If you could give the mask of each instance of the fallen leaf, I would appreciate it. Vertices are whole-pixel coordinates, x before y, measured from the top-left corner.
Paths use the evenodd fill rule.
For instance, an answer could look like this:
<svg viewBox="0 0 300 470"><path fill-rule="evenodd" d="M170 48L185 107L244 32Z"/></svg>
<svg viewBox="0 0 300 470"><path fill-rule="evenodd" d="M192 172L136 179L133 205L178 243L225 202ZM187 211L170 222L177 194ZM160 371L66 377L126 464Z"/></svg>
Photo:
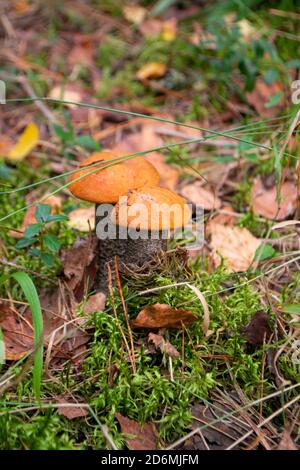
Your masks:
<svg viewBox="0 0 300 470"><path fill-rule="evenodd" d="M95 226L95 207L90 207L88 208L82 208L76 209L72 211L68 214L69 220L67 223L69 227L83 232L89 232L94 230Z"/></svg>
<svg viewBox="0 0 300 470"><path fill-rule="evenodd" d="M228 205L224 205L221 209L220 212L211 219L209 221L207 225L208 233L209 229L210 223L214 224L218 224L232 226L236 223L236 219L237 217L232 206Z"/></svg>
<svg viewBox="0 0 300 470"><path fill-rule="evenodd" d="M269 316L263 311L258 311L251 319L247 326L243 330L243 334L248 343L253 346L257 346L262 345L266 341L267 341L270 336L271 332L269 324Z"/></svg>
<svg viewBox="0 0 300 470"><path fill-rule="evenodd" d="M5 359L11 361L16 361L20 359L31 350L34 348L33 329L30 323L23 321L21 315L18 315L18 312L10 307L8 303L0 301L0 326L4 337L5 351Z"/></svg>
<svg viewBox="0 0 300 470"><path fill-rule="evenodd" d="M172 344L164 339L162 335L155 334L153 333L149 333L148 340L151 343L153 343L156 349L161 351L162 353L166 353L168 356L176 358L179 357L180 354Z"/></svg>
<svg viewBox="0 0 300 470"><path fill-rule="evenodd" d="M102 292L100 292L90 296L84 306L84 311L86 314L90 314L96 312L103 311L105 307L106 299L106 295Z"/></svg>
<svg viewBox="0 0 300 470"><path fill-rule="evenodd" d="M182 188L180 192L183 197L187 199L192 203L198 206L200 206L209 211L215 209L219 209L221 206L221 201L211 190L207 189L202 186L200 181L195 181L194 183L188 184Z"/></svg>
<svg viewBox="0 0 300 470"><path fill-rule="evenodd" d="M122 433L127 435L126 440L127 445L130 450L156 450L157 444L157 434L155 426L153 423L145 423L144 425L140 425L139 423L124 416L120 413L116 413L116 417L120 425Z"/></svg>
<svg viewBox="0 0 300 470"><path fill-rule="evenodd" d="M258 78L255 83L255 87L253 91L246 93L246 96L249 103L256 110L259 115L263 117L267 117L271 118L277 115L280 109L282 109L285 103L282 84L278 82L269 83L267 84L262 78ZM272 97L279 96L280 92L282 95L278 103L273 106L268 107L271 101Z"/></svg>
<svg viewBox="0 0 300 470"><path fill-rule="evenodd" d="M84 407L79 407L77 402L73 404L77 406L72 406L71 402L69 406L62 406L58 408L58 414L65 417L70 420L72 420L76 418L84 417L88 415L88 410ZM64 399L60 399L59 402L61 404L68 404L69 402L68 401Z"/></svg>
<svg viewBox="0 0 300 470"><path fill-rule="evenodd" d="M221 262L221 258L224 258L224 262L230 272L245 272L249 267L254 259L255 253L261 242L256 238L245 228L225 226L218 224L212 224L210 225L211 237L212 256L215 266L219 266Z"/></svg>
<svg viewBox="0 0 300 470"><path fill-rule="evenodd" d="M265 188L261 179L257 178L254 182L251 195L253 212L256 214L272 220L281 220L285 219L294 213L297 205L298 194L296 185L291 182L287 181L282 184L280 190L280 203L277 202L277 196L276 187L269 188Z"/></svg>
<svg viewBox="0 0 300 470"><path fill-rule="evenodd" d="M188 325L198 320L198 318L190 311L182 309L177 309L170 306L166 304L156 304L147 306L139 312L138 316L131 322L132 328L146 328L150 329L167 328L180 328L184 325Z"/></svg>
<svg viewBox="0 0 300 470"><path fill-rule="evenodd" d="M298 448L291 437L290 433L291 432L287 429L286 428L282 434L281 439L276 449L277 450L288 450L290 451L299 450Z"/></svg>
<svg viewBox="0 0 300 470"><path fill-rule="evenodd" d="M170 18L170 19L164 22L162 26L162 30L161 35L162 39L167 42L171 42L175 40L176 39L177 29L177 23L176 18Z"/></svg>
<svg viewBox="0 0 300 470"><path fill-rule="evenodd" d="M143 66L140 69L137 73L137 78L142 81L142 80L151 79L157 79L162 77L166 74L167 70L167 66L165 64L157 62L150 62L152 63L147 63Z"/></svg>
<svg viewBox="0 0 300 470"><path fill-rule="evenodd" d="M147 11L144 7L137 5L127 5L123 7L123 12L125 19L134 24L139 25L142 23L147 13Z"/></svg>
<svg viewBox="0 0 300 470"><path fill-rule="evenodd" d="M44 331L44 344L48 346L47 355L48 356L50 344L51 355L48 360L46 359L45 364L52 360L61 361L70 360L75 356L73 362L78 364L83 361L84 357L83 353L86 349L86 343L90 340L90 335L85 332L80 326L82 318L76 316L76 304L70 297L69 291L61 286L53 290L46 289L40 292L39 295L43 315ZM7 302L0 302L0 327L4 336L5 352L6 359L10 361L17 361L34 349L34 338L32 322L32 314L29 306L20 314L17 309L11 308ZM70 314L74 315L73 321L70 323Z"/></svg>
<svg viewBox="0 0 300 470"><path fill-rule="evenodd" d="M17 143L12 147L7 156L10 161L20 161L24 159L38 143L39 139L39 131L38 127L33 123L28 124L28 125L20 136Z"/></svg>
<svg viewBox="0 0 300 470"><path fill-rule="evenodd" d="M14 238L19 239L23 237L23 233L28 226L32 224L36 223L35 215L36 211L36 205L35 205L28 208L26 212L23 220L22 225L18 231L12 230L9 231L10 236ZM44 198L43 203L51 206L51 213L54 214L60 212L62 207L62 202L60 196L50 195L47 198L45 194L43 197Z"/></svg>
<svg viewBox="0 0 300 470"><path fill-rule="evenodd" d="M71 50L68 55L67 60L69 65L74 66L78 65L82 67L90 68L94 68L94 44L92 38L88 38L83 35L83 37L79 36L75 38L75 46Z"/></svg>
<svg viewBox="0 0 300 470"><path fill-rule="evenodd" d="M69 101L78 102L82 101L84 97L84 93L82 89L80 87L73 85L65 85L67 86L60 85L56 85L55 87L51 89L48 96L52 99ZM79 108L74 104L70 104L66 103L66 105L70 108L75 108L73 109Z"/></svg>
<svg viewBox="0 0 300 470"><path fill-rule="evenodd" d="M68 285L70 289L74 294L77 301L81 301L85 292L88 290L88 286L92 287L97 271L97 260L96 253L98 242L97 237L89 237L77 240L72 247L66 250L62 250L61 257L63 265L63 271Z"/></svg>
<svg viewBox="0 0 300 470"><path fill-rule="evenodd" d="M156 37L154 36L159 36L162 30L163 26L163 22L160 20L153 18L148 18L140 24L139 31L145 36L151 36Z"/></svg>

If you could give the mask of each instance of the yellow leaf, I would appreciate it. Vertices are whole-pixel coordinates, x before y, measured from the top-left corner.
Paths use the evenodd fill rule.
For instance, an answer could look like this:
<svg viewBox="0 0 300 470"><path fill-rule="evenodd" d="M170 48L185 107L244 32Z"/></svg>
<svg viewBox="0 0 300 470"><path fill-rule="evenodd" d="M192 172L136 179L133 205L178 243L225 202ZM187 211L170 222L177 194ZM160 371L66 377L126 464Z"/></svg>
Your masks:
<svg viewBox="0 0 300 470"><path fill-rule="evenodd" d="M176 19L172 18L169 20L164 22L163 24L161 36L164 41L171 42L175 40L177 31L176 28Z"/></svg>
<svg viewBox="0 0 300 470"><path fill-rule="evenodd" d="M166 74L167 68L165 64L157 62L150 62L152 63L148 63L141 67L141 68L137 73L137 78L140 80L151 79L160 78Z"/></svg>
<svg viewBox="0 0 300 470"><path fill-rule="evenodd" d="M39 139L39 129L34 123L30 123L25 129L19 138L18 142L14 145L8 154L7 158L12 161L20 161L24 159L37 144Z"/></svg>

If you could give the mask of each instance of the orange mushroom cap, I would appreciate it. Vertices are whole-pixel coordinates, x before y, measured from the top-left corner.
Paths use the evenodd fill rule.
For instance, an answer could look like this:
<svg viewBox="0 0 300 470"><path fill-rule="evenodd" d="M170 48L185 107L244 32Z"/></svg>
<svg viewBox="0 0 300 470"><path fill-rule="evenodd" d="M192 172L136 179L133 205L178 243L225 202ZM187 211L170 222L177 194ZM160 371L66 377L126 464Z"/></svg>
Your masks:
<svg viewBox="0 0 300 470"><path fill-rule="evenodd" d="M165 188L157 187L144 187L137 190L130 191L126 197L122 197L120 201L115 205L112 216L117 225L129 227L133 229L153 231L170 230L183 227L190 219L191 213L189 207L183 198L171 191Z"/></svg>
<svg viewBox="0 0 300 470"><path fill-rule="evenodd" d="M117 151L102 151L94 153L80 164L80 170L72 174L69 180L73 182L69 185L69 189L73 195L80 199L96 203L116 203L120 196L127 194L129 190L137 189L145 185L150 186L155 186L159 184L160 177L153 165L142 157L131 158L102 169L102 164L91 166L97 162L103 162L103 166L113 159L122 157L127 154ZM96 171L98 167L100 171Z"/></svg>

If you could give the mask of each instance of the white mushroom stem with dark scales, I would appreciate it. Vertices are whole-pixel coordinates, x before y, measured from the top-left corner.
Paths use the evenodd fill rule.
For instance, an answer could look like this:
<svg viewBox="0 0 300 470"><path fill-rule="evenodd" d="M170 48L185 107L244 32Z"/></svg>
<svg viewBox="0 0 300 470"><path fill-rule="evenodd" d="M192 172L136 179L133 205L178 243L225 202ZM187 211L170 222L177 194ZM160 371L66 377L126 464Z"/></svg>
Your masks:
<svg viewBox="0 0 300 470"><path fill-rule="evenodd" d="M108 290L108 274L107 263L110 263L111 271L113 275L113 280L115 280L114 274L115 270L114 258L117 256L120 275L126 274L126 267L135 270L139 267L143 266L151 261L156 256L167 249L167 241L165 231L156 231L156 233L152 233L147 230L141 231L142 238L133 239L129 237L127 238L119 238L120 234L118 225L116 228L116 238L112 238L100 239L98 236L98 272L96 277L95 288L105 292ZM102 216L97 214L100 204L97 204L95 217L96 227L96 234L98 224L102 221Z"/></svg>

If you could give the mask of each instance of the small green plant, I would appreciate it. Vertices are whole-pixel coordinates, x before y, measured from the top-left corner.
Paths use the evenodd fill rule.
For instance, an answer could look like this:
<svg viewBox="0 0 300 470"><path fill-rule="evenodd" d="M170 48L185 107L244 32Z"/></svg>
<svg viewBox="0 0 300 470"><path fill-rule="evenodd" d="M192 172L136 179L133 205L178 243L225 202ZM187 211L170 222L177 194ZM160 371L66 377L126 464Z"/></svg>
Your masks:
<svg viewBox="0 0 300 470"><path fill-rule="evenodd" d="M25 229L22 239L16 244L16 248L21 248L30 247L29 252L30 256L38 257L47 266L51 266L55 263L55 258L53 253L57 253L59 250L61 245L57 236L49 232L48 227L48 223L58 222L68 220L68 216L57 214L52 215L50 205L44 204L38 204L35 214L35 218L37 223L31 224Z"/></svg>

